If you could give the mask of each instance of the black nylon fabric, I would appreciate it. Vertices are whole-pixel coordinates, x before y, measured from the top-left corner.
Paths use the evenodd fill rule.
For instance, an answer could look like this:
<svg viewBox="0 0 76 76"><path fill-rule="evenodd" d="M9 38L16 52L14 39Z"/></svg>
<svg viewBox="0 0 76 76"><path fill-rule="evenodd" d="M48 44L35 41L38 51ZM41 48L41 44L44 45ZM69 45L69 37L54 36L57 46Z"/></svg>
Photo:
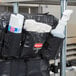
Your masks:
<svg viewBox="0 0 76 76"><path fill-rule="evenodd" d="M60 48L63 41L64 40L59 38L53 37L50 33L48 34L39 34L35 32L29 32L23 31L21 36L21 34L16 34L8 31L6 32L8 33L4 32L5 36L3 36L3 39L2 44L3 42L3 48L2 45L0 45L2 49L1 53L3 57L7 57L7 59L10 59L12 57L23 57L24 60L25 58L25 62L21 59L22 60L16 58L16 60L8 60L0 61L0 76L4 76L2 75L9 76L50 76L49 71L50 73L49 69L49 65L48 60L53 59L58 55L59 49ZM28 19L34 19L38 22L40 22L48 24L53 27L51 28L54 29L56 27L58 23L58 19L56 18L52 15L37 15L39 14L34 15L26 14L22 14L25 16L25 20ZM35 49L34 51L34 47L33 49L35 43L39 43L40 42L44 44L42 49L40 50L41 49L37 49L38 50L40 51L36 54L35 55L36 49ZM6 19L4 21L5 24L6 22L7 26L9 22L10 14L5 13L5 14L2 15L2 18ZM1 25L3 24L1 23L0 23ZM2 37L1 34L0 36ZM1 41L2 39L0 39ZM21 46L20 44L21 42Z"/></svg>
<svg viewBox="0 0 76 76"><path fill-rule="evenodd" d="M4 43L5 34L7 30L6 29L8 28L4 28L0 30L0 56L2 56L2 50Z"/></svg>
<svg viewBox="0 0 76 76"><path fill-rule="evenodd" d="M61 49L62 48L63 40L63 39L56 37L52 36L50 32L49 34L48 34L43 47L39 52L43 58L48 60L57 58L59 53L59 51L63 50ZM25 19L35 19L36 21L48 24L53 27L51 28L54 29L55 29L58 23L58 20L55 16L51 15L29 15L29 16L25 14Z"/></svg>
<svg viewBox="0 0 76 76"><path fill-rule="evenodd" d="M18 56L20 52L21 57L24 57L27 56L27 57L30 56L31 57L35 55L34 53L36 52L33 50L33 48L32 48L34 44L33 43L35 43L31 37L31 33L26 33L25 31L24 34L23 34L21 42L23 42L21 43L21 49L18 51L16 50L18 48L16 47L16 49L15 48L13 48L12 52L8 50L8 51L4 51L5 48L5 43L4 43L4 47L2 51L3 51L2 54L3 56ZM60 46L61 41L63 41L63 40L61 40L60 38L53 37L53 36L51 37L51 34L49 34L49 37L47 39L45 38L46 40L45 40L46 42L45 42L44 47L42 48L43 51L41 51L41 53L43 57L46 58L46 56L48 57L47 55L50 54L49 56L51 57L49 57L50 58L53 59L55 56L57 54L58 50L59 47L62 47ZM42 22L43 23L49 24L50 26L52 26L52 29L54 29L57 25L58 24L58 19L55 16L52 15L42 15L42 14L35 14L34 16L33 14L27 14L25 13L25 14L23 14L25 16L25 21L26 19L35 19L37 22ZM5 22L8 24L9 23L10 13L5 13L1 16L3 19L5 19ZM29 43L31 47L29 48L28 47L23 48L25 46L24 43L26 44L29 41ZM13 39L9 40L9 42L14 41ZM8 38L7 36L8 36L6 33L5 37ZM10 38L13 38L9 36ZM48 51L45 51L45 49ZM13 50L16 50L15 52ZM7 41L5 41L6 39L4 41L7 42ZM28 39L27 37L29 37ZM49 44L48 42L50 42ZM32 44L30 44L31 42ZM17 46L19 46L19 44ZM58 44L57 46L56 44ZM9 46L9 48L11 47ZM55 47L57 48L55 49ZM45 55L45 54L47 54L47 55ZM28 35L30 35L28 36ZM52 38L50 39L50 38ZM15 40L17 42L17 41ZM48 46L50 46L48 47ZM30 50L28 51L28 50ZM12 53L12 52L14 52ZM46 52L48 52L46 53ZM23 33L23 32L22 32ZM14 35L15 36L15 35ZM26 36L27 35L27 36ZM47 45L48 44L48 45ZM45 47L45 48L44 48ZM10 53L11 53L11 54ZM45 54L44 53L45 53ZM48 54L47 53L48 53ZM45 56L44 55L45 55ZM47 59L48 59L48 58Z"/></svg>
<svg viewBox="0 0 76 76"><path fill-rule="evenodd" d="M47 33L39 33L35 32L25 31L26 32L25 35L26 33L24 44L22 48L23 49L22 52L21 57L33 57L37 54L35 53L39 53L37 52L43 47L38 48L34 47L35 45L36 44L41 43L43 45L46 39ZM38 49L38 50L37 51L37 49Z"/></svg>
<svg viewBox="0 0 76 76"><path fill-rule="evenodd" d="M48 63L47 61L40 58L35 57L37 58L32 58L27 61L24 62L24 60L16 60L18 59L14 60L6 60L0 61L0 76L35 76L33 75L38 76L50 76L49 71L50 73Z"/></svg>
<svg viewBox="0 0 76 76"><path fill-rule="evenodd" d="M10 17L5 15L6 14L0 14L0 55L1 57L1 53L3 45L3 41L5 36L5 32L7 31L7 25L9 21L7 17Z"/></svg>
<svg viewBox="0 0 76 76"><path fill-rule="evenodd" d="M0 55L1 57L1 53L2 43L2 36L1 38L2 34L2 30L0 30Z"/></svg>
<svg viewBox="0 0 76 76"><path fill-rule="evenodd" d="M59 38L55 37L53 37L53 36L49 34L45 43L44 44L43 48L41 49L40 53L40 55L41 53L43 58L48 60L57 58L59 53L62 49L61 50L63 42L64 39Z"/></svg>
<svg viewBox="0 0 76 76"><path fill-rule="evenodd" d="M19 34L13 33L8 31L5 35L4 41L4 45L2 49L2 56L7 57L19 57L19 52L20 54L19 50L20 48L21 34Z"/></svg>
<svg viewBox="0 0 76 76"><path fill-rule="evenodd" d="M45 40L47 40L46 38L47 38L48 35L48 33L47 34L40 34L36 32L26 32L26 31L24 33L26 33L24 34L23 39L25 39L25 40L23 40L23 43L24 43L23 47L21 46L21 48L23 49L22 53L21 53L21 57L34 57L35 55L36 50L34 50L34 47L33 47L35 43L37 43L38 42L39 43L39 42L42 42L44 44ZM49 24L50 26L52 26L52 29L54 29L57 25L58 24L58 19L56 18L53 15L30 15L30 14L24 14L25 17L25 21L26 19L35 19L37 22L42 22L43 23ZM44 36L42 37L42 36ZM43 38L43 37L45 37ZM41 35L41 36L40 35ZM25 37L25 38L24 38Z"/></svg>
<svg viewBox="0 0 76 76"><path fill-rule="evenodd" d="M50 76L50 74L49 71L50 73L49 69L48 62L45 60L38 58L32 58L28 60L27 63L27 76Z"/></svg>
<svg viewBox="0 0 76 76"><path fill-rule="evenodd" d="M4 76L10 76L10 62L6 62L8 61L4 62L6 61L0 61L0 76L6 75Z"/></svg>
<svg viewBox="0 0 76 76"><path fill-rule="evenodd" d="M2 60L4 61L0 61L0 76L26 76L26 65L24 61L22 60Z"/></svg>
<svg viewBox="0 0 76 76"><path fill-rule="evenodd" d="M9 76L26 76L26 62L25 64L24 60L13 60L11 63L11 75Z"/></svg>

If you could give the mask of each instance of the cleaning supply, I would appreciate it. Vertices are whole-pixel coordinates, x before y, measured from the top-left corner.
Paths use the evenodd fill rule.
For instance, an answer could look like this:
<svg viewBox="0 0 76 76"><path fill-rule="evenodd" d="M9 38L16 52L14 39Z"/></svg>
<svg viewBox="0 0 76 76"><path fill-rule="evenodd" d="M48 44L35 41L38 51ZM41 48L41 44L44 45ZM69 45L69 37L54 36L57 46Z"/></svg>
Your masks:
<svg viewBox="0 0 76 76"><path fill-rule="evenodd" d="M22 52L21 57L29 57L33 56L38 53L41 48L42 48L48 34L51 30L52 27L49 25L44 23L38 22L34 21L36 20L30 19L26 19L28 20L25 20L24 28L25 30L25 34L26 34L24 43L23 47L23 51Z"/></svg>
<svg viewBox="0 0 76 76"><path fill-rule="evenodd" d="M67 26L67 21L69 21L70 17L73 12L72 10L65 10L63 13L63 15L61 19L60 19L58 24L56 28L51 31L51 34L56 37L63 38L65 37L64 32L66 24Z"/></svg>
<svg viewBox="0 0 76 76"><path fill-rule="evenodd" d="M21 33L22 31L23 24L24 18L24 16L19 14L16 15L12 14L11 13L10 23L9 21L8 31L15 33Z"/></svg>
<svg viewBox="0 0 76 76"><path fill-rule="evenodd" d="M22 29L24 20L24 16L20 14L14 15L15 14L11 14L9 23L8 28L8 30L6 34L5 35L4 41L4 45L2 49L2 56L7 57L19 57L19 50L20 46L21 38Z"/></svg>
<svg viewBox="0 0 76 76"><path fill-rule="evenodd" d="M36 20L31 19L27 19L25 22L24 30L25 29L27 30L25 31L30 31L34 32L43 33L51 31L52 27L49 25L44 23L38 22L34 21Z"/></svg>

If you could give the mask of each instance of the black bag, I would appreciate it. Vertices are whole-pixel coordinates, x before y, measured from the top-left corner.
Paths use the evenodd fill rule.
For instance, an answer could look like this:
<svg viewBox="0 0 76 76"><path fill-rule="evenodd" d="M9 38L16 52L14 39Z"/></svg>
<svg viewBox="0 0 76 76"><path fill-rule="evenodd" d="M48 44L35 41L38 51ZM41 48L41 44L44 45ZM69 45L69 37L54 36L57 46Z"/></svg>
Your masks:
<svg viewBox="0 0 76 76"><path fill-rule="evenodd" d="M1 14L0 19L0 55L1 55L3 44L4 39L6 31L7 31L8 20L7 15L3 14ZM8 15L8 17L9 17L9 16Z"/></svg>
<svg viewBox="0 0 76 76"><path fill-rule="evenodd" d="M1 27L3 31L1 33L1 37L0 42L1 50L0 50L3 57L18 57L19 55L19 50L21 38L21 34L18 34L7 31L8 30L8 26L10 18L11 13L4 12L6 13L2 13L1 16L1 22L0 20ZM7 25L6 29L4 29L5 25Z"/></svg>
<svg viewBox="0 0 76 76"><path fill-rule="evenodd" d="M34 57L42 47L46 39L47 33L43 33L31 32L26 31L25 35L26 33L24 44L22 48L23 48L22 51L21 57Z"/></svg>
<svg viewBox="0 0 76 76"><path fill-rule="evenodd" d="M47 36L48 36L48 33L43 33L45 34L41 33L34 32L28 31L30 32L26 31L24 33L23 42L21 42L25 44L21 46L21 50L23 48L21 55L21 57L33 57L37 54L35 53L38 53L39 49L35 48L34 47L34 46L39 45L43 45L45 41ZM37 21L38 22L40 22L48 24L51 26L52 26L52 28L53 30L56 26L58 22L58 19L56 18L52 15L34 15L24 14L26 20L27 19L33 19ZM25 36L25 41L24 39ZM39 43L39 44L38 45L38 43ZM23 47L22 48L22 46L23 46Z"/></svg>
<svg viewBox="0 0 76 76"><path fill-rule="evenodd" d="M23 60L3 60L5 61L0 61L0 76L26 76L26 65Z"/></svg>
<svg viewBox="0 0 76 76"><path fill-rule="evenodd" d="M27 63L27 76L50 76L49 64L48 63L46 60L42 60L41 58L32 58L28 60Z"/></svg>
<svg viewBox="0 0 76 76"><path fill-rule="evenodd" d="M39 51L39 52L43 58L48 60L57 58L60 50L62 50L63 40L63 39L52 36L49 32L49 36L48 34L47 37L42 49ZM30 15L28 18L25 14L25 18L31 19L35 19L36 21L45 23L50 25L51 27L52 25L52 29L55 29L58 23L58 20L55 16L51 15Z"/></svg>
<svg viewBox="0 0 76 76"><path fill-rule="evenodd" d="M2 50L4 37L5 33L4 30L0 30L0 56L2 56Z"/></svg>
<svg viewBox="0 0 76 76"><path fill-rule="evenodd" d="M6 35L5 33L4 44L2 50L2 56L7 57L19 57L19 53L21 53L19 51L21 38L21 33L19 34L14 33L7 31Z"/></svg>
<svg viewBox="0 0 76 76"><path fill-rule="evenodd" d="M47 38L46 42L45 42L43 47L40 52L41 52L43 58L48 60L58 58L59 53L62 49L61 50L63 43L63 39L55 37L53 37L50 33L49 36Z"/></svg>

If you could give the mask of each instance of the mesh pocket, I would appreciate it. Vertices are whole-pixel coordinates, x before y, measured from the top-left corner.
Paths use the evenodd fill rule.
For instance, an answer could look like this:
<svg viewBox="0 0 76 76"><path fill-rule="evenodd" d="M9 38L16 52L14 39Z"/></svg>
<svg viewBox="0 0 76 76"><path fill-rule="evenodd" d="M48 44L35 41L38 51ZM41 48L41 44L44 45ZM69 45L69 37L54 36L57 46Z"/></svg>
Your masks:
<svg viewBox="0 0 76 76"><path fill-rule="evenodd" d="M11 32L7 32L5 35L4 44L2 51L2 56L9 57L18 57L19 55L19 51L21 38L21 34L16 34Z"/></svg>
<svg viewBox="0 0 76 76"><path fill-rule="evenodd" d="M63 50L61 49L62 47L63 41L64 40L56 37L54 37L49 34L48 38L43 47L41 50L41 53L43 58L48 60L57 58L59 54L60 50Z"/></svg>

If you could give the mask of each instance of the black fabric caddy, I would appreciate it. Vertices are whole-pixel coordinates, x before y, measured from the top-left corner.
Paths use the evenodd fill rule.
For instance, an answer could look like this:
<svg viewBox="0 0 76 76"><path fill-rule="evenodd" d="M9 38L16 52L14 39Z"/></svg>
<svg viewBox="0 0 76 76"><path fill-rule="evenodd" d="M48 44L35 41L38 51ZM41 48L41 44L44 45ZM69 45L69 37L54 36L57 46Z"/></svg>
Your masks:
<svg viewBox="0 0 76 76"><path fill-rule="evenodd" d="M1 14L0 15L0 57L1 55L2 49L4 41L6 30L7 32L7 29L9 21L10 13L3 13Z"/></svg>
<svg viewBox="0 0 76 76"><path fill-rule="evenodd" d="M50 33L48 34L47 35L44 39L44 43L43 48L39 50L37 54L35 54L35 52L32 48L33 46L31 45L32 47L28 46L32 49L26 49L23 51L24 47L25 48L24 45L26 45L26 40L30 42L28 44L33 44L32 41L34 41L30 39L30 36L28 40L28 38L25 38L30 34L25 31L27 30L23 30L22 34L15 34L8 31L4 32L5 34L3 40L3 46L0 48L2 48L1 53L3 57L16 57L20 58L24 57L22 58L26 61L25 62L21 59L20 61L20 59L16 60L18 59L12 60L8 60L0 61L0 76L6 75L7 76L50 76L49 71L49 65L48 60L53 59L54 59L57 54L59 51L60 46L63 40L64 39L57 38L52 36ZM42 22L48 24L52 26L52 30L53 29L57 26L58 22L57 18L56 18L52 15L34 15L24 14L26 20L27 19L34 19L39 22ZM7 22L10 19L6 18L8 19ZM4 16L6 16L5 14ZM10 16L9 14L8 16Z"/></svg>
<svg viewBox="0 0 76 76"><path fill-rule="evenodd" d="M6 57L10 57L8 58L12 57L16 58L14 57L18 58L19 56L20 51L19 53L20 46L21 36L21 34L17 34L7 31L6 35L5 33L4 44L2 50L2 56Z"/></svg>
<svg viewBox="0 0 76 76"><path fill-rule="evenodd" d="M57 57L57 56L59 52L61 46L62 48L63 39L52 36L51 33L46 33L48 34L43 36L45 36L43 45L42 49L41 49L37 52L42 55L40 56L44 57L43 58L48 60L53 59L56 57ZM25 30L24 29L23 36L23 45L21 46L23 50L22 49L21 57L29 57L27 58L34 56L36 56L35 51L37 50L33 50L33 46L36 40L35 38L33 39L34 36L38 37L37 36L30 32L28 32ZM52 15L32 15L24 14L25 18L25 20L28 19L33 19L37 21L38 22L40 22L48 24L53 27L51 28L54 29L55 29L58 23L58 19ZM24 45L30 46L28 47L24 47ZM38 41L38 38L37 39Z"/></svg>
<svg viewBox="0 0 76 76"><path fill-rule="evenodd" d="M37 39L38 40L37 34L32 33L34 34L30 33L32 32L26 32L25 29L22 33L22 34L23 35L19 34L12 33L8 31L5 33L4 39L3 42L4 40L3 45L2 49L3 48L1 51L0 49L2 56L9 57L20 57L18 56L23 57L31 57L35 55L35 51L33 50L33 46L32 46L34 42L32 41L34 41L32 37L31 38L31 34L33 37L35 35ZM55 56L56 53L57 55L57 50L58 52L60 46L60 44L62 40L59 38L54 37L49 33L48 35L47 33L47 37L45 33L43 36L44 36L44 42L43 40L39 40L40 41L45 43L43 43L44 47L44 48L40 49L43 50L41 53L44 58L47 56L45 54L47 53L44 54L45 51L44 51L46 48L47 52L48 54L49 52L50 58L48 59L56 57ZM36 15L22 14L25 16L25 20L28 19L35 19L36 21L48 24L53 27L51 28L53 29L57 26L58 22L58 19L52 15ZM3 22L7 22L6 23L8 26L10 15L11 14L6 14L6 13L3 15L1 16L3 17L5 21ZM25 48L24 45L27 45L27 41L29 45L29 48ZM56 45L58 42L59 45ZM21 44L21 48L20 50L20 46ZM45 45L48 44L50 45ZM36 41L36 39L34 40ZM0 42L1 43L1 39ZM1 46L2 46L1 44L0 47ZM55 49L54 47L55 46ZM40 50L39 51L40 53Z"/></svg>
<svg viewBox="0 0 76 76"><path fill-rule="evenodd" d="M10 18L11 13L2 13L0 17L0 55L4 57L11 58L9 57L18 58L19 57L19 53L21 38L21 34L11 33L13 32L8 31L8 26Z"/></svg>

